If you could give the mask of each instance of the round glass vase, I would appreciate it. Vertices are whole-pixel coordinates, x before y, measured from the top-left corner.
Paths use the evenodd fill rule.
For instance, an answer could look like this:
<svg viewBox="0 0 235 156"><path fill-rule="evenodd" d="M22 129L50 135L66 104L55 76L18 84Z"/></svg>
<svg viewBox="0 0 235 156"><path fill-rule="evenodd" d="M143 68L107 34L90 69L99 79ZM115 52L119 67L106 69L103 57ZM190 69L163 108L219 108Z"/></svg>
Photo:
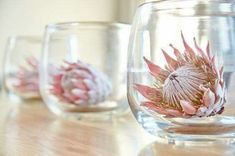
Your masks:
<svg viewBox="0 0 235 156"><path fill-rule="evenodd" d="M21 102L27 100L37 100L41 99L39 88L39 72L38 70L39 66L38 61L40 57L41 51L41 44L42 42L41 37L33 36L15 36L13 37L9 37L6 46L5 53L3 59L3 83L7 96L12 100L17 102Z"/></svg>
<svg viewBox="0 0 235 156"><path fill-rule="evenodd" d="M219 140L226 141L233 141L235 134L235 107L234 103L235 79L234 75L235 67L235 46L234 42L235 36L235 25L234 3L226 1L175 0L173 1L165 1L145 3L138 7L133 23L130 37L128 63L128 96L129 104L134 115L141 126L150 133L156 136L167 139L171 142L197 141L204 142Z"/></svg>
<svg viewBox="0 0 235 156"><path fill-rule="evenodd" d="M42 64L40 72L40 88L43 99L46 104L51 111L56 114L68 118L85 119L109 119L114 115L120 115L126 111L129 107L126 98L126 70L127 50L130 26L119 23L85 22L73 22L71 23L67 23L51 24L46 27L44 39L44 46L41 61Z"/></svg>

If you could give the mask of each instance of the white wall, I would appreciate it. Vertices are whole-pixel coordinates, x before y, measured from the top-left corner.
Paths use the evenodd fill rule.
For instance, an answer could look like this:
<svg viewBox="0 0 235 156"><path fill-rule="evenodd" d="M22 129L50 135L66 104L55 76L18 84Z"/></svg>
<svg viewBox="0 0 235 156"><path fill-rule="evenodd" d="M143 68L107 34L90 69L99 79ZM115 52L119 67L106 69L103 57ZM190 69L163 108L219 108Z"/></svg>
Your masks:
<svg viewBox="0 0 235 156"><path fill-rule="evenodd" d="M137 5L143 2L149 0L0 0L0 59L1 61L4 52L4 48L6 43L7 37L13 35L42 35L46 24L50 23L74 21L119 21L127 23L131 23ZM0 62L0 69L2 65Z"/></svg>
<svg viewBox="0 0 235 156"><path fill-rule="evenodd" d="M118 0L0 0L0 60L2 57L3 53L6 42L7 37L11 35L40 35L43 33L44 27L47 23L63 22L70 21L112 21L117 19Z"/></svg>
<svg viewBox="0 0 235 156"><path fill-rule="evenodd" d="M117 16L118 20L122 22L131 23L132 20L137 7L141 4L145 2L149 1L151 0L118 0L119 4L119 8Z"/></svg>

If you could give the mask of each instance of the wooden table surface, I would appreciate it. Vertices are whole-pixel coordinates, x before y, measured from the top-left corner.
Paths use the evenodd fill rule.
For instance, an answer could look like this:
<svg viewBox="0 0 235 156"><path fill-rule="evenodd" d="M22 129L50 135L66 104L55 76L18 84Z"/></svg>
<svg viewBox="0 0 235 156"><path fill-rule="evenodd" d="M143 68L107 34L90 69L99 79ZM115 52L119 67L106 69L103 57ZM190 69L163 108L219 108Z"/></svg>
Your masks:
<svg viewBox="0 0 235 156"><path fill-rule="evenodd" d="M126 115L121 118L110 121L103 122L79 121L69 121L55 116L49 112L41 102L33 103L23 103L17 106L8 101L4 96L2 96L0 106L0 156L80 156L158 156L223 156L235 156L235 149L234 145L223 145L219 144L214 146L209 145L184 147L176 145L170 145L156 141L156 138L145 132L136 122L131 113Z"/></svg>

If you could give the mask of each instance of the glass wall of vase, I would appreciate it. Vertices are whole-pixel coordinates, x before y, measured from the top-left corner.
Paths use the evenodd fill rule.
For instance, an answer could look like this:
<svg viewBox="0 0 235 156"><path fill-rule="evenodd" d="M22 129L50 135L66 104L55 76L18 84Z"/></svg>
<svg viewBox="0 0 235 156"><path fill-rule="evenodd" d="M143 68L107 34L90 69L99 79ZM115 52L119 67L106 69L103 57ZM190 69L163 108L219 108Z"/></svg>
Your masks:
<svg viewBox="0 0 235 156"><path fill-rule="evenodd" d="M41 47L42 41L41 37L35 36L15 36L13 37L9 37L6 47L3 62L3 84L8 97L12 100L16 101L20 101L36 99L40 99L39 86L39 71L38 73L39 65L38 61L41 53Z"/></svg>
<svg viewBox="0 0 235 156"><path fill-rule="evenodd" d="M235 26L235 7L234 2L226 1L174 0L176 1L162 1L145 3L138 8L134 19L130 38L128 64L128 98L130 106L138 122L150 133L173 141L194 141L233 140L235 135L235 109L234 105L235 77L234 73L235 69Z"/></svg>
<svg viewBox="0 0 235 156"><path fill-rule="evenodd" d="M73 22L71 23L67 23L51 24L46 27L44 39L43 53L41 58L40 81L40 89L44 101L50 110L57 115L68 117L83 118L104 118L122 114L127 110L128 106L126 99L126 59L130 25L118 23L90 22Z"/></svg>

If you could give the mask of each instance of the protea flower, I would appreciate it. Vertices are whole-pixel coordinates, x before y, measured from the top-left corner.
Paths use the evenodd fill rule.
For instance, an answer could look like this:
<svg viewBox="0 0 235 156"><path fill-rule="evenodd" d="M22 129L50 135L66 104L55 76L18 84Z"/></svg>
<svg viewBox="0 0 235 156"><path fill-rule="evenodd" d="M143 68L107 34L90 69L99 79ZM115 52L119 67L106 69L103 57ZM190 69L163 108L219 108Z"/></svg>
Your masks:
<svg viewBox="0 0 235 156"><path fill-rule="evenodd" d="M32 94L33 92L35 95L36 96L40 96L39 91L39 76L38 67L38 63L37 59L33 57L30 57L26 59L27 64L29 65L29 68L24 68L26 67L21 66L19 70L15 76L17 80L17 83L18 84L14 85L15 89L19 92L21 92L21 94L28 93Z"/></svg>
<svg viewBox="0 0 235 156"><path fill-rule="evenodd" d="M140 84L135 84L134 88L148 100L140 104L148 109L163 115L167 117L180 117L184 118L199 117L206 117L211 116L222 113L224 109L224 103L226 102L225 95L225 84L222 77L223 75L223 67L218 68L216 64L216 57L211 54L209 47L209 41L206 49L206 53L199 47L194 37L194 41L195 47L196 52L187 44L182 33L181 34L185 50L183 54L176 48L171 44L170 45L174 51L175 59L168 55L163 49L162 52L168 64L164 69L151 62L145 58L144 59L149 69L150 73L155 79L154 86L148 86Z"/></svg>
<svg viewBox="0 0 235 156"><path fill-rule="evenodd" d="M53 80L51 92L56 96L62 101L67 103L79 105L92 105L97 104L106 100L106 98L110 95L111 91L111 84L106 75L105 75L100 71L99 71L90 65L82 62L78 61L75 63L64 62L68 65L62 66L58 71L58 73L53 75Z"/></svg>

